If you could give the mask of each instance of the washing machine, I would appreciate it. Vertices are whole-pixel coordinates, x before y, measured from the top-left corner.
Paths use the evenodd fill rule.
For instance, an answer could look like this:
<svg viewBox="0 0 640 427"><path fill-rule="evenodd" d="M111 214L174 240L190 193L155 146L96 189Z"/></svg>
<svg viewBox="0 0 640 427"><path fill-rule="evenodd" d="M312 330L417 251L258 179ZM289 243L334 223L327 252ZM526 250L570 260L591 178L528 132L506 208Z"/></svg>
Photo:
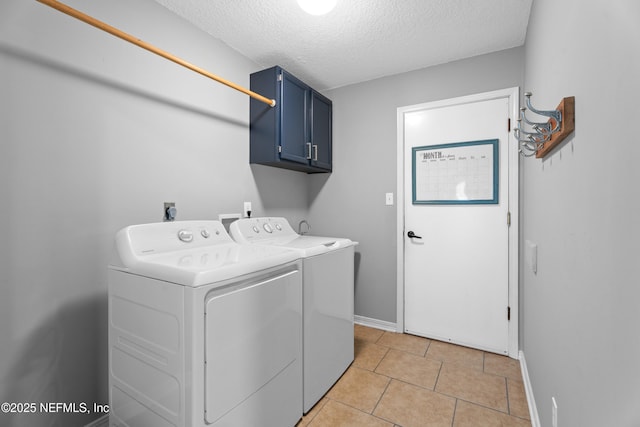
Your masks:
<svg viewBox="0 0 640 427"><path fill-rule="evenodd" d="M109 376L110 426L144 427L265 426L277 427L294 426L302 415L302 281L300 257L296 252L282 248L239 244L233 241L219 221L183 221L136 225L117 232L114 259L109 268Z"/></svg>
<svg viewBox="0 0 640 427"><path fill-rule="evenodd" d="M303 266L303 412L307 413L322 397L340 377L354 360L354 248L357 243L345 238L338 238L301 235L295 232L286 219L281 217L242 218L230 224L230 234L239 243L267 247L288 248L300 254Z"/></svg>

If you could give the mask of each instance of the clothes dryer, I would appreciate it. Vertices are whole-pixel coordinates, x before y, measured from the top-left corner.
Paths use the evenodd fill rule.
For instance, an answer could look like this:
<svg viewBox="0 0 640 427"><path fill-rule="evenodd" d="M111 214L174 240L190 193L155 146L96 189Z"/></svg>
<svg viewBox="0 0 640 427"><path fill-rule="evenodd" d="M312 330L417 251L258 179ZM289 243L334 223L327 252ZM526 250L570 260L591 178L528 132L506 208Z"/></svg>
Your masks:
<svg viewBox="0 0 640 427"><path fill-rule="evenodd" d="M283 248L236 244L218 221L185 221L131 226L117 232L115 258L109 269L109 371L110 426L192 427L217 426L294 426L302 416L302 310L301 265L298 253Z"/></svg>
<svg viewBox="0 0 640 427"><path fill-rule="evenodd" d="M345 238L340 238L300 235L294 231L287 220L281 217L242 218L230 224L230 233L237 242L254 246L262 246L284 248L294 250L302 257L303 271L303 412L307 413L322 397L340 377L352 362L354 358L354 248L357 243Z"/></svg>

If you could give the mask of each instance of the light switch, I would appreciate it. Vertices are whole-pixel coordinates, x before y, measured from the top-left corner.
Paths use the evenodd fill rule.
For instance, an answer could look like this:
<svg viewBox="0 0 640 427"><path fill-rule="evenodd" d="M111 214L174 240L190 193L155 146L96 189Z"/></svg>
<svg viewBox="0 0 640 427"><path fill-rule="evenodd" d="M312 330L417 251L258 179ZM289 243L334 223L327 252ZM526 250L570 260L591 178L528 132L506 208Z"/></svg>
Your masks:
<svg viewBox="0 0 640 427"><path fill-rule="evenodd" d="M394 200L393 193L386 193L385 197L386 203L386 205L390 206L394 204Z"/></svg>

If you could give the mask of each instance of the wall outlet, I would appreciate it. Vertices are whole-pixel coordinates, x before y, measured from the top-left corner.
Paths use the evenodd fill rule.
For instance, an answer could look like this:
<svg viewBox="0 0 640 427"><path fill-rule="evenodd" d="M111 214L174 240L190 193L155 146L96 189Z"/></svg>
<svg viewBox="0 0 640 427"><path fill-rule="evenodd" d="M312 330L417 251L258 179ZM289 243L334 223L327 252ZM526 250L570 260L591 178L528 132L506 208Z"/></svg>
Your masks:
<svg viewBox="0 0 640 427"><path fill-rule="evenodd" d="M393 193L386 193L385 196L385 202L387 206L392 206L394 203L394 197Z"/></svg>
<svg viewBox="0 0 640 427"><path fill-rule="evenodd" d="M163 221L174 221L176 217L177 213L177 210L174 202L164 202Z"/></svg>
<svg viewBox="0 0 640 427"><path fill-rule="evenodd" d="M251 202L244 202L243 215L243 217L250 217L252 210L252 206Z"/></svg>
<svg viewBox="0 0 640 427"><path fill-rule="evenodd" d="M552 396L552 427L558 427L558 406L554 396L553 398Z"/></svg>

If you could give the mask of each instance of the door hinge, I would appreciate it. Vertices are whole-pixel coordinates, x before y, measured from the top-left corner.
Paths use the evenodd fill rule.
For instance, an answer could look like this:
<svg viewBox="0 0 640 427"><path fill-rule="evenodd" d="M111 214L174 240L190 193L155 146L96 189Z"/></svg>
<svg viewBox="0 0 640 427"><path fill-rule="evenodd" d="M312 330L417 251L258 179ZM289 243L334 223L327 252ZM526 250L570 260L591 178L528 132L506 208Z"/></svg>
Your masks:
<svg viewBox="0 0 640 427"><path fill-rule="evenodd" d="M507 320L510 321L511 315L511 309L509 305L507 308Z"/></svg>
<svg viewBox="0 0 640 427"><path fill-rule="evenodd" d="M507 212L507 224L509 228L511 225L511 216L510 212Z"/></svg>
<svg viewBox="0 0 640 427"><path fill-rule="evenodd" d="M277 81L281 81L283 80L283 76L281 72L280 74L277 75Z"/></svg>
<svg viewBox="0 0 640 427"><path fill-rule="evenodd" d="M511 120L512 119L508 118L508 132L512 131L511 130Z"/></svg>
<svg viewBox="0 0 640 427"><path fill-rule="evenodd" d="M282 151L282 147L280 144L278 147L278 153L281 153Z"/></svg>

